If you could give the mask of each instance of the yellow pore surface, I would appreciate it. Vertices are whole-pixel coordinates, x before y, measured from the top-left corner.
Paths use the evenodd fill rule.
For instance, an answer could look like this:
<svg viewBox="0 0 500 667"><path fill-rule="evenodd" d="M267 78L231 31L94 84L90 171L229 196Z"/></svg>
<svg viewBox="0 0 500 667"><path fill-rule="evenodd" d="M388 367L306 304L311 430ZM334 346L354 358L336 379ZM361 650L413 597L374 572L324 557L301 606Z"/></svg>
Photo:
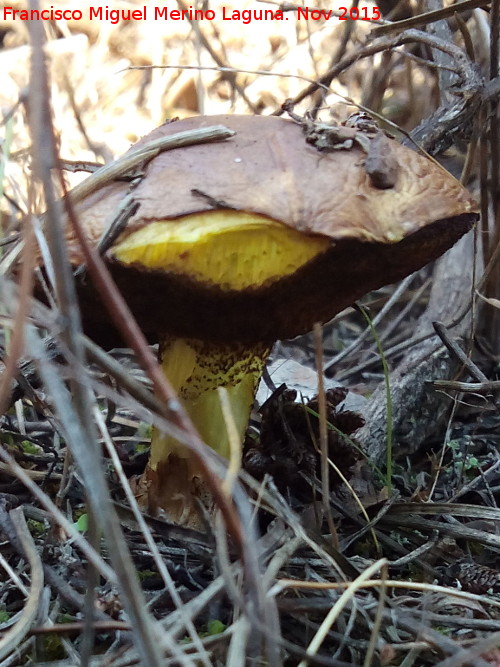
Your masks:
<svg viewBox="0 0 500 667"><path fill-rule="evenodd" d="M324 237L306 235L269 218L250 213L228 210L222 210L189 215L182 218L152 222L141 229L132 233L124 240L115 245L111 252L116 259L125 264L141 265L146 268L185 276L205 284L214 285L227 290L240 290L251 287L257 287L294 273L298 268L328 248L330 242Z"/></svg>

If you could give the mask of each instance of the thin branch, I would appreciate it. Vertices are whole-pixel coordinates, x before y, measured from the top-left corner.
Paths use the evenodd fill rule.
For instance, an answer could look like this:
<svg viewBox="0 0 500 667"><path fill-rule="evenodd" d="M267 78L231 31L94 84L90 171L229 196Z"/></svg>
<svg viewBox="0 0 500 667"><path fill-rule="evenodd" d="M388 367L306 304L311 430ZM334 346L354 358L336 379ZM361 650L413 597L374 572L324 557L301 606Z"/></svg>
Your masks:
<svg viewBox="0 0 500 667"><path fill-rule="evenodd" d="M466 0L452 4L448 7L424 13L400 21L384 24L373 29L372 34L375 38L398 31L425 26L433 22L451 17L455 14L490 5L491 0Z"/></svg>

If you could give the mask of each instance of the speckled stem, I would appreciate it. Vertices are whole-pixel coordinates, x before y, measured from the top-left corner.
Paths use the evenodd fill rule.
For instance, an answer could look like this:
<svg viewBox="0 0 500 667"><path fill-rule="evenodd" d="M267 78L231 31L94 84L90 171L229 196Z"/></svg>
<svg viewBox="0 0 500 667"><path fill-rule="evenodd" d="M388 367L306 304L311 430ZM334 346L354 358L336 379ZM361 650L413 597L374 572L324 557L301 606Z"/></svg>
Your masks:
<svg viewBox="0 0 500 667"><path fill-rule="evenodd" d="M202 439L223 457L229 458L229 442L217 388L226 387L234 420L242 442L247 425L257 386L270 350L268 345L261 344L249 347L238 344L221 346L192 339L177 339L165 340L160 348L160 358L162 369L178 393ZM190 451L168 434L155 430L152 437L151 454L147 474L150 484L149 496L152 504L163 508L172 520L193 525L192 517L197 514L194 498L199 498L206 505L210 505L210 499L206 497L207 491Z"/></svg>

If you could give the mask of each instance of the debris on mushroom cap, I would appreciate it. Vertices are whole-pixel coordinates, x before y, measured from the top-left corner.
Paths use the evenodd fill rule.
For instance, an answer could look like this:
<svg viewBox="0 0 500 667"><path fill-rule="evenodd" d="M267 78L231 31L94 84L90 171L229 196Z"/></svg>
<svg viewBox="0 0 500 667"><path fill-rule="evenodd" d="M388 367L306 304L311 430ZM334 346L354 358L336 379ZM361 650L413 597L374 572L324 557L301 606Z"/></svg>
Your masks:
<svg viewBox="0 0 500 667"><path fill-rule="evenodd" d="M161 153L146 166L144 177L132 194L139 207L107 257L116 280L146 332L168 331L174 335L249 343L293 336L308 330L315 321L325 321L369 291L395 281L435 259L468 231L477 217L471 196L454 178L430 160L390 140L391 161L398 164L393 188L376 188L365 168L367 154L355 144L349 151L321 152L306 142L302 129L294 122L275 117L231 116L195 117L162 126L143 139L141 144L163 135L220 123L237 132L234 137L224 142L185 147ZM167 227L177 228L176 243L187 229L205 228L225 216L233 230L248 228L249 220L263 231L280 227L293 231L316 246L310 255L299 250L297 263L283 273L273 274L272 261L263 260L271 272L255 282L248 278L239 284L213 281L202 274L179 273L173 264L162 269L134 253L142 238L164 234L164 248L173 238ZM97 243L128 190L128 184L117 182L99 189L76 208L91 240ZM76 243L69 238L73 263L82 263ZM92 302L96 321L101 317ZM125 257L127 245L133 252Z"/></svg>
<svg viewBox="0 0 500 667"><path fill-rule="evenodd" d="M153 220L170 219L219 207L258 213L304 232L326 235L332 239L353 238L374 241L395 242L431 222L476 210L469 194L457 181L435 163L393 141L392 146L398 160L400 172L395 187L387 191L373 187L362 166L366 156L360 148L332 153L320 153L306 142L300 127L290 121L275 117L227 115L194 117L160 126L136 145L153 140L161 136L205 126L220 124L236 131L236 136L224 142L192 146L162 153L148 165L144 179L135 191L134 198L141 207L129 223L126 235ZM129 186L123 183L107 186L87 200L88 222L96 226L97 237L102 231L104 211L111 212ZM95 201L99 205L92 211Z"/></svg>

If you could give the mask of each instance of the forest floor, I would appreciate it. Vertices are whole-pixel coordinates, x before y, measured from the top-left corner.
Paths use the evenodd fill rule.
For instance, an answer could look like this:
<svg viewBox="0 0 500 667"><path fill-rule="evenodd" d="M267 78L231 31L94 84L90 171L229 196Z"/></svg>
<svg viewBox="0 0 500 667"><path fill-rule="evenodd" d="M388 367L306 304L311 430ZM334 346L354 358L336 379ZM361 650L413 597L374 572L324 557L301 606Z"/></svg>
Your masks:
<svg viewBox="0 0 500 667"><path fill-rule="evenodd" d="M103 450L106 478L119 531L101 536L87 501L93 485L79 467L63 425L81 417L64 389L78 371L59 336L57 317L43 326L38 312L28 324L21 348L11 278L3 271L0 291L3 367L0 399L0 667L19 665L122 667L147 663L145 656L163 653L165 665L286 665L443 667L500 665L500 510L499 426L494 335L498 303L492 291L489 312L472 304L490 248L479 252L471 234L447 259L362 299L377 330L377 340L359 308L349 308L324 327L322 345L310 334L275 345L267 372L277 392L262 383L239 477L249 496L238 519L249 537L239 544L216 517L201 533L140 512L130 491L147 462L151 432L145 405L125 391L102 358L92 357L84 369L93 392L92 418ZM374 20L340 20L342 4L316 0L313 8L327 12L301 19L293 2L169 2L169 18L155 16L155 6L130 0L106 4L54 0L52 9L78 11L72 20L43 21L50 86L50 106L67 189L79 184L97 164L110 163L151 130L172 118L204 114L272 114L291 98L299 115L318 108L322 121L339 123L360 106L374 112L384 128L402 140L434 112L450 85L429 60L443 63L422 36L426 20L417 23L405 46L397 43L396 32L376 36ZM3 118L0 131L1 233L4 254L17 243L27 220L45 210L42 189L33 172L29 111L38 64L32 62L28 24L9 11L27 7L0 1L0 102ZM478 3L438 26L437 38L456 47L486 77L492 41L499 37L488 23L497 3ZM495 206L469 145L488 134L458 114L453 143L443 152L424 144L489 209L491 237L497 240ZM329 503L323 493L317 423L304 418L318 409L316 360L320 351L326 374L331 465ZM422 13L432 2L351 3L361 16L398 20ZM133 353L123 347L102 354L120 364L129 379L149 391L152 382ZM435 320L451 321L460 314L461 325L443 334L451 349L445 349L431 327ZM175 10L198 9L214 12L214 20L176 20ZM146 12L141 20L106 20L105 10ZM447 380L475 381L475 393L460 393ZM130 553L132 568L116 569L115 551ZM332 81L308 91L309 85L333 71ZM283 11L282 18L257 20L263 11ZM393 395L392 416L387 419L387 385ZM139 578L141 595L134 597L129 581ZM283 414L291 416L296 431L291 435ZM457 358L457 348L467 352L469 361ZM444 134L438 118L431 130ZM416 401L407 402L409 385Z"/></svg>

